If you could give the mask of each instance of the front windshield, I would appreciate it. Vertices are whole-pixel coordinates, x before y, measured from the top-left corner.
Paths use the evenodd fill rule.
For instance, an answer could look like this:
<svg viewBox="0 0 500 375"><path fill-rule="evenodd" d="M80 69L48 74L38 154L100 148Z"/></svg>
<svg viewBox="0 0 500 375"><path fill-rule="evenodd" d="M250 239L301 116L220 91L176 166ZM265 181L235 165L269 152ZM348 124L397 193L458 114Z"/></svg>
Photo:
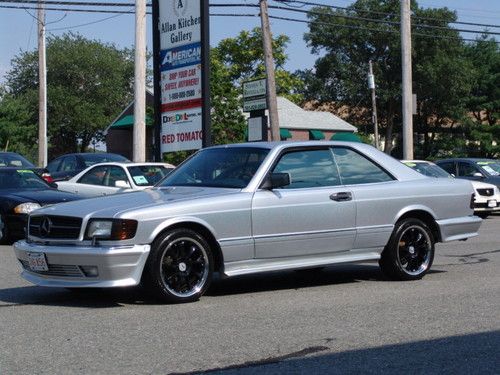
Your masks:
<svg viewBox="0 0 500 375"><path fill-rule="evenodd" d="M488 174L492 176L496 176L500 175L500 162L498 161L490 160L486 160L484 161L480 161L476 162L477 165L483 168Z"/></svg>
<svg viewBox="0 0 500 375"><path fill-rule="evenodd" d="M417 162L406 162L405 164L411 168L426 176L430 177L439 178L451 178L452 176L447 172L440 167L434 164L429 163Z"/></svg>
<svg viewBox="0 0 500 375"><path fill-rule="evenodd" d="M0 169L0 190L13 189L19 190L34 189L48 189L49 187L37 174L30 170L14 169Z"/></svg>
<svg viewBox="0 0 500 375"><path fill-rule="evenodd" d="M268 149L249 147L234 147L232 148L219 148L207 149L200 151L176 169L160 183L160 187L173 186L203 186L207 187L240 188L246 187L269 152Z"/></svg>
<svg viewBox="0 0 500 375"><path fill-rule="evenodd" d="M158 165L142 165L136 166L127 167L130 174L135 185L140 186L153 186L166 176L174 168L168 168L164 166Z"/></svg>

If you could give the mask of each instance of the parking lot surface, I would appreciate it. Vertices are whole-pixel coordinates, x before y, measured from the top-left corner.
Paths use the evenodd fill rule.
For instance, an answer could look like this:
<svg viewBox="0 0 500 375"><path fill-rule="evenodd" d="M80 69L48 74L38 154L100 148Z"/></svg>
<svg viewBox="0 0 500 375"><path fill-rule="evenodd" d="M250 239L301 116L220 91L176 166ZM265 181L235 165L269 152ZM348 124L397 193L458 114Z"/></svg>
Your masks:
<svg viewBox="0 0 500 375"><path fill-rule="evenodd" d="M483 221L479 236L464 242L438 244L432 271L421 280L410 282L392 282L385 279L376 264L342 265L316 270L267 274L215 281L209 291L199 302L180 305L162 305L146 297L139 288L80 292L32 286L20 278L18 265L10 246L0 246L0 374L97 374L156 374L202 372L229 374L296 373L401 373L500 374L500 214Z"/></svg>

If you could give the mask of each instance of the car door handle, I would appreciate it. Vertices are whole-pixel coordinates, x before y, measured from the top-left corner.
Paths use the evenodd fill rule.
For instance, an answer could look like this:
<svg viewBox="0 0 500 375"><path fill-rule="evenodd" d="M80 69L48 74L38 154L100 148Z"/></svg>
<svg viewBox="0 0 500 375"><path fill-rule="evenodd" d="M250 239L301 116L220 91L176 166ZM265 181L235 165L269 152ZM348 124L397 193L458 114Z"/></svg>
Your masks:
<svg viewBox="0 0 500 375"><path fill-rule="evenodd" d="M349 192L338 192L340 193L335 193L330 195L330 199L334 201L340 202L345 201L351 201L352 199L352 194Z"/></svg>

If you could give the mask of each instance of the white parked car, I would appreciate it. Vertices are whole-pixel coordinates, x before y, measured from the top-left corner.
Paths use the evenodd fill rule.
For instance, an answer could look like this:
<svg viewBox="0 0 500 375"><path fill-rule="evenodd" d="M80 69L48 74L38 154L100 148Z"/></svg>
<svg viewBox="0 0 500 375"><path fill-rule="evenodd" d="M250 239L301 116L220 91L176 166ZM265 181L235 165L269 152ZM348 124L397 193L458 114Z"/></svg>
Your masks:
<svg viewBox="0 0 500 375"><path fill-rule="evenodd" d="M153 186L173 170L175 166L165 163L140 163L118 162L104 163L96 164L86 169L67 181L63 181L57 182L58 189L62 191L74 193L88 198L127 192L142 190Z"/></svg>
<svg viewBox="0 0 500 375"><path fill-rule="evenodd" d="M474 214L482 218L485 218L494 212L500 212L500 190L495 185L477 181L470 180L475 191L474 202ZM437 165L429 161L417 160L402 160L403 163L413 169L427 176L432 177L452 178L453 176Z"/></svg>

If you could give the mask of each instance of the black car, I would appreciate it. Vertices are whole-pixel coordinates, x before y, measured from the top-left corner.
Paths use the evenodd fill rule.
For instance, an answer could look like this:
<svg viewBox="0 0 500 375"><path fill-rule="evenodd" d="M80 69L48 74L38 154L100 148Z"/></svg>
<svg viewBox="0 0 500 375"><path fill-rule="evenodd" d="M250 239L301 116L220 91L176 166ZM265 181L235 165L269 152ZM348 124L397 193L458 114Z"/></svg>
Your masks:
<svg viewBox="0 0 500 375"><path fill-rule="evenodd" d="M92 165L105 162L116 162L131 161L121 155L110 153L75 153L73 154L67 154L59 157L50 162L46 167L54 181L60 181L67 180Z"/></svg>
<svg viewBox="0 0 500 375"><path fill-rule="evenodd" d="M12 167L19 168L28 169L32 170L43 178L48 182L52 182L50 175L46 169L37 167L25 158L19 154L14 152L0 152L0 167Z"/></svg>
<svg viewBox="0 0 500 375"><path fill-rule="evenodd" d="M24 238L24 231L28 214L32 211L43 206L63 202L76 200L82 198L74 194L58 191L54 186L50 185L32 170L20 168L5 167L0 169L0 243L11 243L16 240Z"/></svg>
<svg viewBox="0 0 500 375"><path fill-rule="evenodd" d="M434 162L449 173L458 178L473 180L493 184L500 188L500 161L492 159L470 158L455 158L451 159L445 159Z"/></svg>

